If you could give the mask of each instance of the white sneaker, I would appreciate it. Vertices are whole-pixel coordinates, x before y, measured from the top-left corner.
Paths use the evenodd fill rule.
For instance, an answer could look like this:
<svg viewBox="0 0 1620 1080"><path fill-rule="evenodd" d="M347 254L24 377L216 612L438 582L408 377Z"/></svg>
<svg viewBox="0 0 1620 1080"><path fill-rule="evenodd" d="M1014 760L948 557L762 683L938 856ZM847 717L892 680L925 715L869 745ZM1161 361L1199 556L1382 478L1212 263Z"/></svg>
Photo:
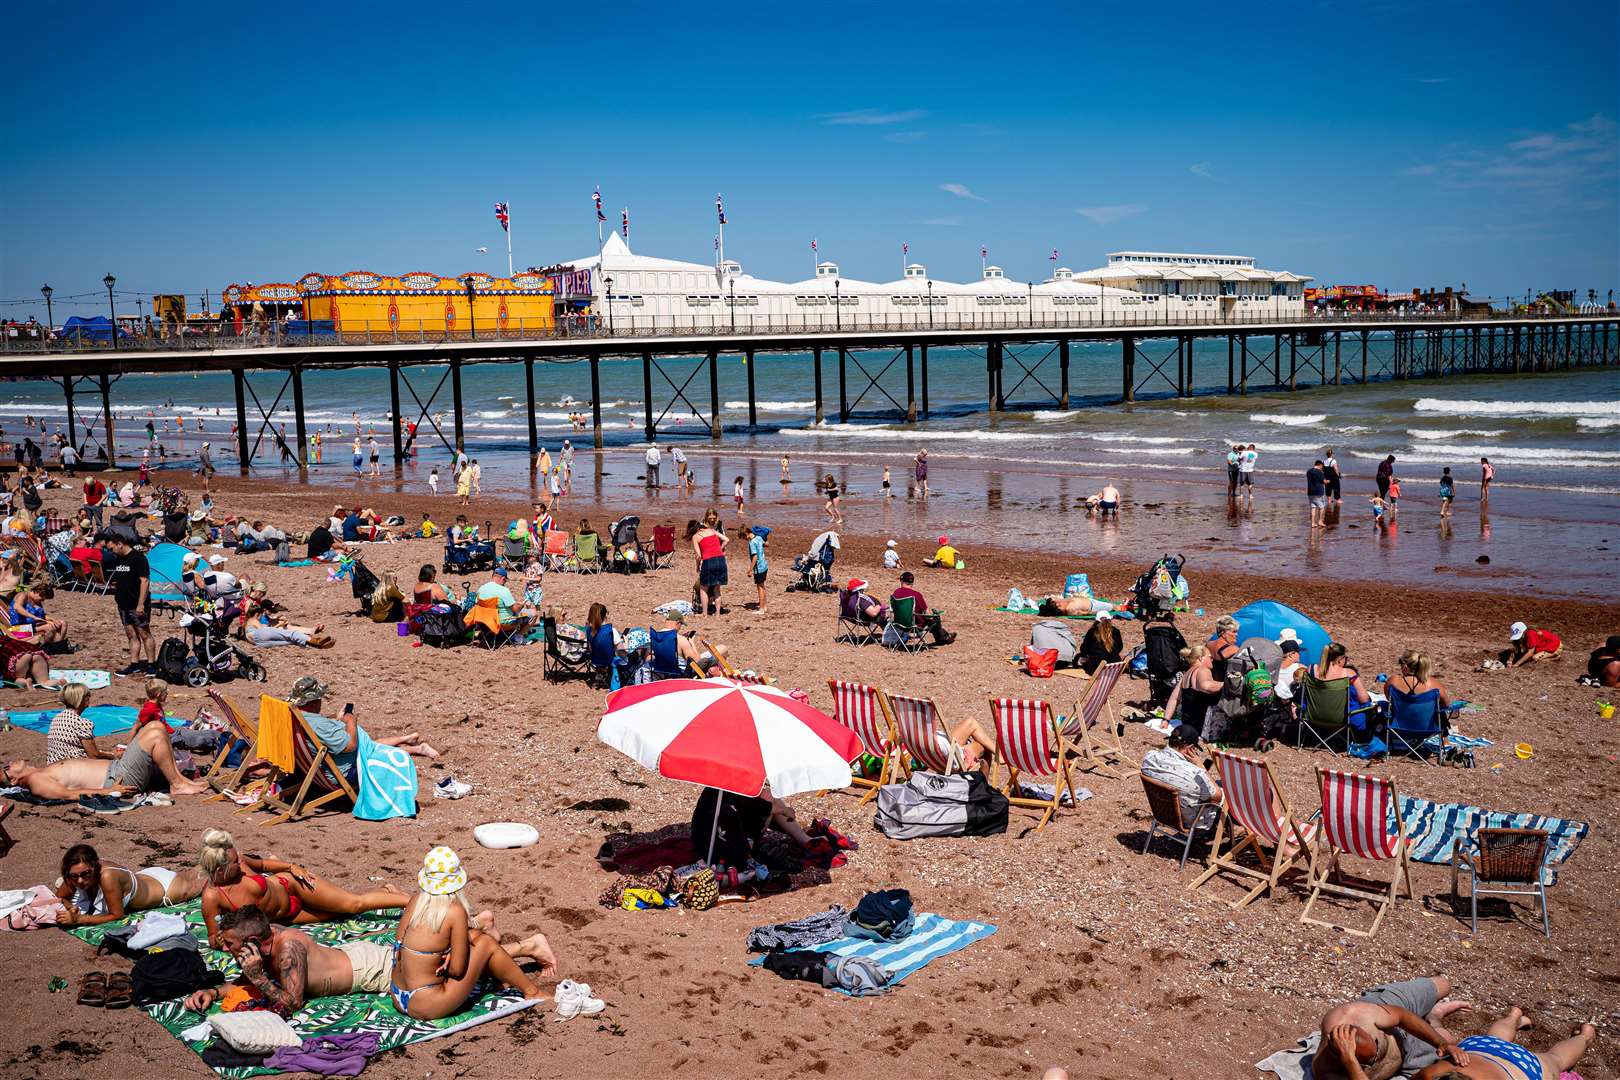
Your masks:
<svg viewBox="0 0 1620 1080"><path fill-rule="evenodd" d="M605 1009L605 1001L592 997L589 985L568 980L564 980L558 984L554 995L556 1020L560 1022L570 1019L577 1015L589 1016L598 1014Z"/></svg>
<svg viewBox="0 0 1620 1080"><path fill-rule="evenodd" d="M435 797L453 800L462 798L471 793L472 789L470 784L456 780L452 777L447 776L433 787Z"/></svg>

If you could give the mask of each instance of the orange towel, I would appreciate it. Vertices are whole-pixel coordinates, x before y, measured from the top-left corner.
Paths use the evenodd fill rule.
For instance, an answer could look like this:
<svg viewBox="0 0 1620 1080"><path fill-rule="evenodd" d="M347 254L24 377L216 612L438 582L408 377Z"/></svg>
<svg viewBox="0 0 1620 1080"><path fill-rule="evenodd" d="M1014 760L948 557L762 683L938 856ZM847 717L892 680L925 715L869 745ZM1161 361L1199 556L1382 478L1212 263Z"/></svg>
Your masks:
<svg viewBox="0 0 1620 1080"><path fill-rule="evenodd" d="M289 702L261 694L258 731L257 755L284 772L292 772L295 767L293 743L293 727L294 719Z"/></svg>

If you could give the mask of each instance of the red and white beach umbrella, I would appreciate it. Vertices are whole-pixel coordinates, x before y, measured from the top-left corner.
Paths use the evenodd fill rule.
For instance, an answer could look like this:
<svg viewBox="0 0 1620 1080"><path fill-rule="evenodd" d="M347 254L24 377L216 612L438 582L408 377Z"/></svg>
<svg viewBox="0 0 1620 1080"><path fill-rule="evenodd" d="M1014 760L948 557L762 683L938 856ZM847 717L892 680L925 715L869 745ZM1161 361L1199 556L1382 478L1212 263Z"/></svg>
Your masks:
<svg viewBox="0 0 1620 1080"><path fill-rule="evenodd" d="M758 796L767 782L776 796L783 797L806 791L844 788L852 780L849 764L863 753L858 736L820 711L772 686L743 684L724 679L701 680L675 679L625 687L610 695L597 734L600 741L615 748L664 777L744 795Z"/></svg>

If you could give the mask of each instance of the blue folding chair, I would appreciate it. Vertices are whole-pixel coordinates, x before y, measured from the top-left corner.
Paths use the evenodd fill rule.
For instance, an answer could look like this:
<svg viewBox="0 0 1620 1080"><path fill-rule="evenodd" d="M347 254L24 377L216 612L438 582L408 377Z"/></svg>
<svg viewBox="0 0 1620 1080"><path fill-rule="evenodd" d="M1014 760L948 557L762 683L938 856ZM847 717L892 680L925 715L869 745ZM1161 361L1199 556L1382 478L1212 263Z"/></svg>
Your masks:
<svg viewBox="0 0 1620 1080"><path fill-rule="evenodd" d="M1410 694L1392 686L1387 689L1388 701L1387 735L1390 748L1440 764L1445 755L1444 741L1448 731L1440 700L1440 690L1434 689L1418 694ZM1439 752L1425 747L1426 742L1439 735L1440 747Z"/></svg>

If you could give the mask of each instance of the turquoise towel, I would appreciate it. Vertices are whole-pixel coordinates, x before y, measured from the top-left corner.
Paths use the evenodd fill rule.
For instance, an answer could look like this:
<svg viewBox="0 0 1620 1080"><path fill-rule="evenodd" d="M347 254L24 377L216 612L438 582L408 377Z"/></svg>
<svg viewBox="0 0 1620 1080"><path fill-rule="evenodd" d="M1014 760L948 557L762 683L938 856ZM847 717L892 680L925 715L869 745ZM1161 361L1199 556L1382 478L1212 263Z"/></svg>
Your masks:
<svg viewBox="0 0 1620 1080"><path fill-rule="evenodd" d="M93 734L97 737L126 733L131 729L138 714L138 709L132 706L96 704L87 708L83 714L93 724ZM52 708L45 710L10 710L7 717L14 726L44 733L48 733L51 718L61 709ZM184 721L174 717L166 717L171 729L183 726Z"/></svg>
<svg viewBox="0 0 1620 1080"><path fill-rule="evenodd" d="M358 732L356 765L358 780L358 800L353 812L354 816L366 820L384 820L396 817L415 817L417 812L417 796L418 778L413 760L405 750L377 743L361 727Z"/></svg>
<svg viewBox="0 0 1620 1080"><path fill-rule="evenodd" d="M847 937L808 946L807 950L844 956L864 956L892 972L891 987L932 961L960 950L996 932L997 926L978 922L952 920L933 913L923 913L916 916L912 933L902 940L893 942ZM764 959L763 955L749 961L750 966L760 966ZM831 987L835 992L848 993L838 987Z"/></svg>

